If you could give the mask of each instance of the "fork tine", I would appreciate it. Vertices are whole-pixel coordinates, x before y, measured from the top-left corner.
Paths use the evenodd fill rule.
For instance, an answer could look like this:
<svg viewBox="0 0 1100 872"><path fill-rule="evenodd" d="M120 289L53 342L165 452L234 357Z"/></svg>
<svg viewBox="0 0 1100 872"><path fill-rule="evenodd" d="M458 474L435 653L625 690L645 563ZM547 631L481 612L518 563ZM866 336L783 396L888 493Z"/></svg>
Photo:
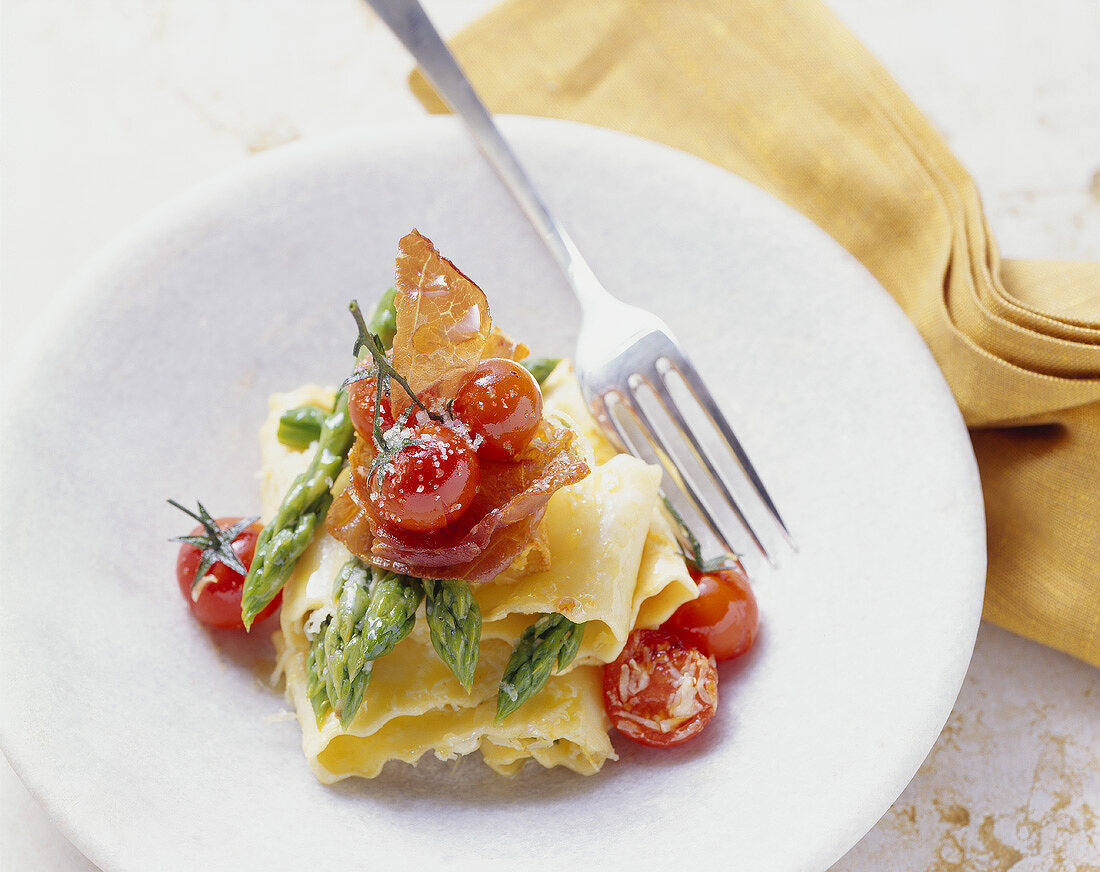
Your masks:
<svg viewBox="0 0 1100 872"><path fill-rule="evenodd" d="M708 473L715 487L732 510L738 521L748 534L755 546L772 566L776 565L774 559L762 542L730 491L724 476L719 473L709 455L702 446L687 423L674 399L668 391L658 371L655 382L637 373L632 377L648 386L656 399L669 417L696 462ZM646 428L660 444L665 452L671 454L672 450L667 440L663 437L641 405L637 404L636 412Z"/></svg>
<svg viewBox="0 0 1100 872"><path fill-rule="evenodd" d="M685 359L677 361L669 357L662 357L659 363L664 363L670 371L675 371L680 377L697 402L730 448L754 490L780 529L784 537L793 550L797 550L797 545L768 492L728 422L699 375L690 362Z"/></svg>
<svg viewBox="0 0 1100 872"><path fill-rule="evenodd" d="M721 547L728 553L735 553L725 535L707 507L698 499L693 489L687 486L679 469L656 439L651 424L643 422L647 419L642 409L616 391L604 393L600 399L605 411L606 419L610 422L623 446L636 456L647 453L663 468L662 489L670 500L676 503L675 494L668 493L670 482L681 497L685 497L697 514L702 518ZM647 452L641 452L633 439L628 435L615 414L615 408L622 409L633 417L638 429L646 438ZM613 409L607 402L607 397L612 394L616 397ZM677 530L678 539L682 534Z"/></svg>

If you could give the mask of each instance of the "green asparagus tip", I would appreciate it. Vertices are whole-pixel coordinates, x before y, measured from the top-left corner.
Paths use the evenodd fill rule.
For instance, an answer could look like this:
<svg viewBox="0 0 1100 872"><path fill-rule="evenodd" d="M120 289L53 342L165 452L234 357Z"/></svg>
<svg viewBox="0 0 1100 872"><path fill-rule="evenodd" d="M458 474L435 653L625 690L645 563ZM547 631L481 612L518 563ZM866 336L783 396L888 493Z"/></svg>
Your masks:
<svg viewBox="0 0 1100 872"><path fill-rule="evenodd" d="M542 386L551 373L561 361L557 358L529 358L521 364L530 371L540 386Z"/></svg>
<svg viewBox="0 0 1100 872"><path fill-rule="evenodd" d="M323 424L328 412L312 405L305 405L288 410L281 415L277 432L277 439L284 445L295 450L304 450L320 438Z"/></svg>
<svg viewBox="0 0 1100 872"><path fill-rule="evenodd" d="M479 606L472 593L469 583L465 581L447 581L423 580L422 584L425 594L425 611L433 646L441 660L449 667L467 693L471 692L479 655L482 619Z"/></svg>
<svg viewBox="0 0 1100 872"><path fill-rule="evenodd" d="M578 651L585 625L575 623L559 613L548 613L539 617L537 621L526 629L514 649L499 684L495 722L499 724L545 686L555 668L560 671L570 664Z"/></svg>

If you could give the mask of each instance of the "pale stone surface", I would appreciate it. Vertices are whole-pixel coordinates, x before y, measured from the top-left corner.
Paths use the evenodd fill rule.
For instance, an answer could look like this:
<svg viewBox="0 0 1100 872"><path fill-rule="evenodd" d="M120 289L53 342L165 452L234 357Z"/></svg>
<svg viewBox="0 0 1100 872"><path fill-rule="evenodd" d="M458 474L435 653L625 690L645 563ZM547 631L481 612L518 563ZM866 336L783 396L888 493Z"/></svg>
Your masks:
<svg viewBox="0 0 1100 872"><path fill-rule="evenodd" d="M194 0L188 4L165 0L10 0L2 6L3 180L0 346L5 360L62 281L93 252L150 209L256 151L305 135L421 114L405 85L409 60L358 0ZM1055 0L1040 7L1025 0L937 0L917 5L836 0L831 5L931 118L978 181L996 238L1006 256L1100 259L1100 50L1100 7L1090 0ZM1100 867L1096 815L1100 807L1100 672L988 625L982 628L969 674L947 727L916 777L885 817L834 869L839 872L897 869L1057 871ZM66 842L7 766L2 766L0 868L86 870L93 868ZM446 32L493 5L487 0L436 0L427 5Z"/></svg>
<svg viewBox="0 0 1100 872"><path fill-rule="evenodd" d="M1100 852L1097 827L1100 804L1100 672L1059 653L1027 641L990 624L982 624L968 676L945 729L915 778L879 823L832 871L857 872L887 869L924 869L943 872L1017 869L1021 872L1097 869Z"/></svg>

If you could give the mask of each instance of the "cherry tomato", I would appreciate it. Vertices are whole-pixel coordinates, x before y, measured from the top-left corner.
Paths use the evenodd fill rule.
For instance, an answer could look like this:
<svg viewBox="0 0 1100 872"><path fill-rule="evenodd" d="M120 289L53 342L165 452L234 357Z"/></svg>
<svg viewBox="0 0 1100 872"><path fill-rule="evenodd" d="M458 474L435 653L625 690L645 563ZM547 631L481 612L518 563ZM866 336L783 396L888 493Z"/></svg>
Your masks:
<svg viewBox="0 0 1100 872"><path fill-rule="evenodd" d="M177 560L177 578L179 586L193 613L199 621L210 626L231 629L244 629L240 613L244 576L220 562L215 562L207 573L216 579L201 586L197 600L192 598L192 584L202 556L201 548L186 543L181 546ZM263 526L255 522L241 532L233 541L233 548L246 568L251 565L257 537ZM278 608L281 601L281 593L256 617L256 623L264 620ZM231 526L241 518L217 518L216 524L223 529ZM190 535L195 536L205 534L201 526L195 528Z"/></svg>
<svg viewBox="0 0 1100 872"><path fill-rule="evenodd" d="M349 415L355 430L368 439L372 438L374 431L374 419L377 385L377 379L372 376L351 382L347 387ZM388 398L384 393L380 406L380 421L383 432L389 430L394 424L394 418L391 412Z"/></svg>
<svg viewBox="0 0 1100 872"><path fill-rule="evenodd" d="M758 625L758 607L744 570L738 567L714 571L704 574L690 570L699 587L699 597L681 605L663 627L680 635L686 642L719 661L737 657L747 652L754 643Z"/></svg>
<svg viewBox="0 0 1100 872"><path fill-rule="evenodd" d="M463 514L469 507L477 493L480 477L480 467L477 456L464 436L435 422L429 422L417 427L411 434L416 443L402 448L371 478L370 498L385 519L403 529L413 531L428 531L442 528Z"/></svg>
<svg viewBox="0 0 1100 872"><path fill-rule="evenodd" d="M530 441L542 418L542 394L533 376L520 364L504 358L490 358L480 362L458 390L452 405L454 415L468 426L473 434L482 438L476 453L487 459L504 460L512 457Z"/></svg>
<svg viewBox="0 0 1100 872"><path fill-rule="evenodd" d="M717 672L713 661L672 633L661 629L633 630L619 658L605 666L603 688L605 708L612 723L619 731L635 742L654 747L671 747L682 743L700 733L715 713L717 705Z"/></svg>

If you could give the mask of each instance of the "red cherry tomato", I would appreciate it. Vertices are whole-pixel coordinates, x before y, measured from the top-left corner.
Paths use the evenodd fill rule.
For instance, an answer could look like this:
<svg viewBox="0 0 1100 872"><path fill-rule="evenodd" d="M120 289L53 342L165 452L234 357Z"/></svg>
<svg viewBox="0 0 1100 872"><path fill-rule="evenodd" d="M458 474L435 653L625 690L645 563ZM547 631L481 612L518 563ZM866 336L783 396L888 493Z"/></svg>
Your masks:
<svg viewBox="0 0 1100 872"><path fill-rule="evenodd" d="M460 516L468 509L477 493L480 477L480 466L476 455L464 436L435 422L429 422L417 427L410 435L417 443L400 449L371 479L370 498L384 518L402 529L421 532L440 529Z"/></svg>
<svg viewBox="0 0 1100 872"><path fill-rule="evenodd" d="M374 420L377 385L377 379L372 376L351 382L347 387L349 416L356 431L369 440L374 432ZM394 426L394 418L391 412L388 397L383 393L380 408L380 422L383 433Z"/></svg>
<svg viewBox="0 0 1100 872"><path fill-rule="evenodd" d="M619 731L635 742L654 747L670 747L678 745L699 734L713 716L717 706L717 672L713 661L672 633L662 630L633 630L619 658L605 666L603 687L605 708L612 723Z"/></svg>
<svg viewBox="0 0 1100 872"><path fill-rule="evenodd" d="M241 616L241 602L244 576L220 562L215 562L207 573L216 579L200 587L197 600L192 598L192 584L202 556L201 548L186 543L181 546L177 560L177 578L179 586L193 613L199 621L210 626L229 629L244 629ZM251 565L257 537L263 526L255 522L241 532L233 541L233 548L246 568ZM257 623L269 617L280 605L282 591L256 618ZM223 529L231 526L241 518L217 518L216 524ZM205 533L201 526L195 528L190 535L197 536Z"/></svg>
<svg viewBox="0 0 1100 872"><path fill-rule="evenodd" d="M452 405L454 415L469 427L472 433L482 438L476 452L484 459L504 460L514 456L530 441L542 418L542 394L534 377L520 364L504 358L490 358L480 362L458 390Z"/></svg>
<svg viewBox="0 0 1100 872"><path fill-rule="evenodd" d="M699 597L681 605L665 624L663 628L679 634L686 642L719 661L737 657L747 652L755 641L758 625L758 607L744 570L739 566L702 574L691 568L690 573L699 586Z"/></svg>

